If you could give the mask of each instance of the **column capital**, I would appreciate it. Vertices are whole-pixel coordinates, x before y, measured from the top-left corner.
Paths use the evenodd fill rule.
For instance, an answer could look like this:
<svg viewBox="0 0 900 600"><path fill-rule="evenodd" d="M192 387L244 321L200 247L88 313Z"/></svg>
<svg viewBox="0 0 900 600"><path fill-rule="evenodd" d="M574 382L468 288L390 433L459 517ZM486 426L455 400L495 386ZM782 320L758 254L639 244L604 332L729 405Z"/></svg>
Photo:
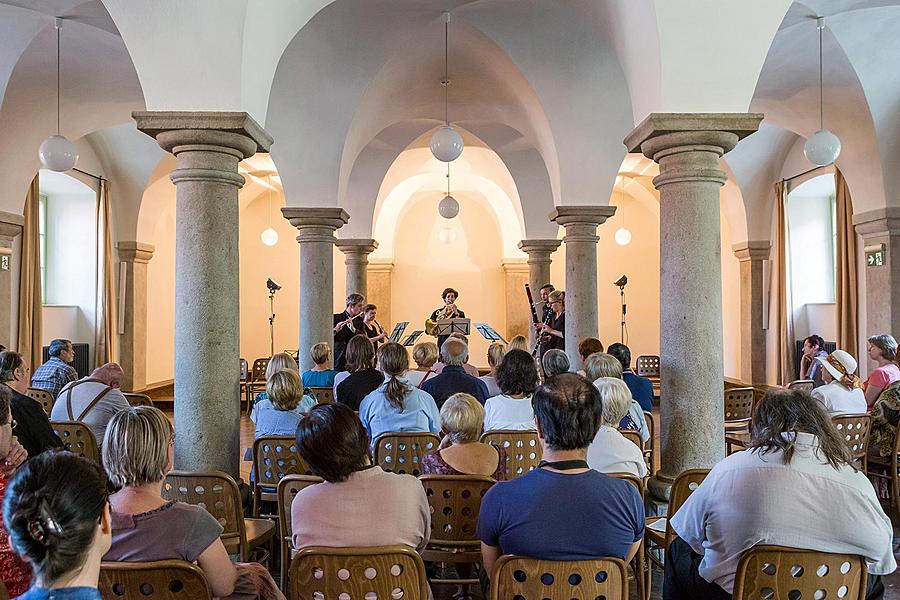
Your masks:
<svg viewBox="0 0 900 600"><path fill-rule="evenodd" d="M771 241L748 241L732 245L733 252L740 262L751 260L767 260L770 255Z"/></svg>
<svg viewBox="0 0 900 600"><path fill-rule="evenodd" d="M529 270L528 261L521 259L502 259L502 266L505 273L517 273L528 274Z"/></svg>
<svg viewBox="0 0 900 600"><path fill-rule="evenodd" d="M353 238L342 238L336 240L335 244L340 250L346 254L348 259L353 255L361 255L361 258L365 260L367 256L373 252L378 247L378 243L375 239Z"/></svg>
<svg viewBox="0 0 900 600"><path fill-rule="evenodd" d="M206 144L230 146L229 139L234 141L234 149L241 150L245 158L259 152L268 152L274 140L247 112L192 111L134 111L131 116L136 122L138 130L156 139L165 150L177 154L176 147L183 145ZM216 138L215 134L226 134Z"/></svg>
<svg viewBox="0 0 900 600"><path fill-rule="evenodd" d="M900 234L900 207L886 207L857 214L853 216L853 222L856 232L863 237L871 236L896 235Z"/></svg>
<svg viewBox="0 0 900 600"><path fill-rule="evenodd" d="M369 264L367 266L369 272L374 273L389 273L393 272L394 264L392 260L376 259L367 263Z"/></svg>
<svg viewBox="0 0 900 600"><path fill-rule="evenodd" d="M625 138L624 143L629 153L639 152L657 162L661 152L684 146L705 146L721 148L720 155L730 151L739 140L755 132L763 118L763 113L651 113Z"/></svg>
<svg viewBox="0 0 900 600"><path fill-rule="evenodd" d="M596 228L616 213L616 206L569 205L557 206L549 216L550 220L564 227L566 231L563 241L567 242L578 241L591 241L596 243L600 238L596 235Z"/></svg>
<svg viewBox="0 0 900 600"><path fill-rule="evenodd" d="M529 262L533 260L538 260L542 259L548 261L550 260L550 254L557 250L561 244L563 240L555 239L523 239L518 244L518 248L527 254Z"/></svg>
<svg viewBox="0 0 900 600"><path fill-rule="evenodd" d="M121 261L145 264L149 262L153 255L155 248L153 245L136 241L120 241L115 244Z"/></svg>
<svg viewBox="0 0 900 600"><path fill-rule="evenodd" d="M22 233L24 222L24 216L14 213L0 211L0 243L5 247L11 247L13 239Z"/></svg>
<svg viewBox="0 0 900 600"><path fill-rule="evenodd" d="M333 232L349 222L350 217L344 209L339 207L301 207L289 206L281 209L283 215L298 231L297 242L315 241L335 243L336 239Z"/></svg>

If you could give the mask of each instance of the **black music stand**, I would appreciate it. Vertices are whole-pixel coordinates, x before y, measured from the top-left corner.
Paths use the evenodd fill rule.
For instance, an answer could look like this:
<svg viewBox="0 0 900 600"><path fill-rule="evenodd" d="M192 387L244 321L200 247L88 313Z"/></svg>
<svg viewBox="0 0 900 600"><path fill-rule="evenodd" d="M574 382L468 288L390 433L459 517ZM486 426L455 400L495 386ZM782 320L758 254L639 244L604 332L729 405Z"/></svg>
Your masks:
<svg viewBox="0 0 900 600"><path fill-rule="evenodd" d="M402 345L405 346L411 346L415 344L417 340L425 331L420 330L416 330L411 333L404 341Z"/></svg>
<svg viewBox="0 0 900 600"><path fill-rule="evenodd" d="M485 323L476 323L475 325L476 329L486 340L494 342L495 341L501 341L505 344L509 343L498 333L492 327Z"/></svg>
<svg viewBox="0 0 900 600"><path fill-rule="evenodd" d="M388 339L392 342L399 342L402 335L409 323L407 322L400 322L395 325Z"/></svg>
<svg viewBox="0 0 900 600"><path fill-rule="evenodd" d="M470 327L471 323L470 319L464 318L453 318L436 321L435 326L434 335L438 337L450 335L456 333L462 334L468 336L470 332Z"/></svg>

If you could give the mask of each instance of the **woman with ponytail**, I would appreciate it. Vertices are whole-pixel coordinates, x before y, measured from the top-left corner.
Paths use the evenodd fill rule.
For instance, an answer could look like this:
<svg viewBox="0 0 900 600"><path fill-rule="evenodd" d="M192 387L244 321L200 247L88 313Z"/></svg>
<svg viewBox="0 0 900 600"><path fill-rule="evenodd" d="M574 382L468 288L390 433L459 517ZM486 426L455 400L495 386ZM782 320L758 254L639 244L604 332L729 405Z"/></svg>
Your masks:
<svg viewBox="0 0 900 600"><path fill-rule="evenodd" d="M409 384L405 376L409 366L409 360L406 349L398 343L390 342L378 349L378 362L380 370L384 373L385 382L363 399L359 411L360 418L369 434L373 445L379 435L389 432L430 432L437 433L440 429L440 418L436 404L432 396L426 392Z"/></svg>
<svg viewBox="0 0 900 600"><path fill-rule="evenodd" d="M31 564L33 579L31 588L18 598L26 600L100 600L101 596L97 589L101 560L111 544L111 523L106 480L98 464L67 452L48 452L31 459L17 470L6 489L3 504L3 514L11 545L20 556ZM17 595L15 589L10 589L11 596Z"/></svg>

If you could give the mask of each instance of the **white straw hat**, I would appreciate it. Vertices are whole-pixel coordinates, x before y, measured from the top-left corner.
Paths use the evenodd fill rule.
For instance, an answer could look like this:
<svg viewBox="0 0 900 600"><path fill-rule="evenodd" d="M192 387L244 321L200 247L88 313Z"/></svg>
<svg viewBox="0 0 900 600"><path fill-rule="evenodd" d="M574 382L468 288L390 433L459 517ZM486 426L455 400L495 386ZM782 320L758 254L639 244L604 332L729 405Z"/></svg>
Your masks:
<svg viewBox="0 0 900 600"><path fill-rule="evenodd" d="M842 350L836 350L827 357L817 357L815 360L819 362L832 376L835 380L839 381L844 377L845 373L841 373L836 367L829 363L829 358L839 363L845 370L846 374L855 374L858 365L856 360L848 353Z"/></svg>

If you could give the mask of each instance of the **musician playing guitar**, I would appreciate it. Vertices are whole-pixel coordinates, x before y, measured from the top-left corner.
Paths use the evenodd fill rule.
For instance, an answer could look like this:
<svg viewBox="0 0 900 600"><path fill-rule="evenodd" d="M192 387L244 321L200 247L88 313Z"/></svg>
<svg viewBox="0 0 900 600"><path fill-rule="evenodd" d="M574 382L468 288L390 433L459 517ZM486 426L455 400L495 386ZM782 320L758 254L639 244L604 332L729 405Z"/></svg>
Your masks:
<svg viewBox="0 0 900 600"><path fill-rule="evenodd" d="M436 322L440 320L455 318L465 318L465 313L456 306L455 302L459 294L455 289L447 287L442 293L442 298L444 302L444 306L433 311L428 321ZM449 336L442 335L438 336L437 343L439 350L440 350L444 342Z"/></svg>
<svg viewBox="0 0 900 600"><path fill-rule="evenodd" d="M346 300L346 308L344 312L333 315L333 329L334 363L333 368L337 371L345 371L345 352L349 340L357 334L365 334L362 312L365 305L365 299L360 293L349 294Z"/></svg>

